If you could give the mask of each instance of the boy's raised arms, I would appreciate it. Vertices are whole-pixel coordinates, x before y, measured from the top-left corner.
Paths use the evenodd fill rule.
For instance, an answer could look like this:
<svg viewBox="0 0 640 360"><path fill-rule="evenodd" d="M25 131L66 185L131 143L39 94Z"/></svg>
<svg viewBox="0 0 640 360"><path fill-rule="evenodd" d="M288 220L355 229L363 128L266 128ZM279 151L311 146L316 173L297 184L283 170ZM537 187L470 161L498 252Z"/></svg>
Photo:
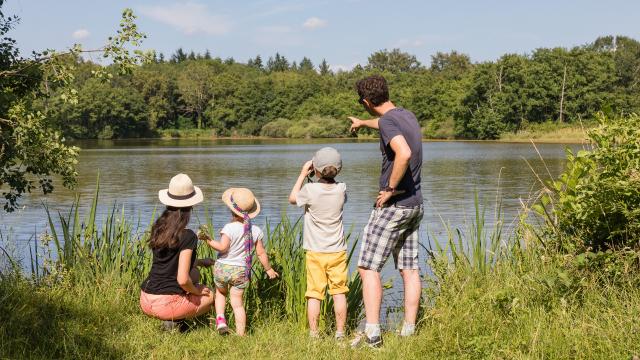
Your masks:
<svg viewBox="0 0 640 360"><path fill-rule="evenodd" d="M296 182L293 187L289 196L289 203L293 205L297 205L297 194L301 189L305 179L313 169L313 164L311 160L309 160L303 165L299 176Z"/></svg>

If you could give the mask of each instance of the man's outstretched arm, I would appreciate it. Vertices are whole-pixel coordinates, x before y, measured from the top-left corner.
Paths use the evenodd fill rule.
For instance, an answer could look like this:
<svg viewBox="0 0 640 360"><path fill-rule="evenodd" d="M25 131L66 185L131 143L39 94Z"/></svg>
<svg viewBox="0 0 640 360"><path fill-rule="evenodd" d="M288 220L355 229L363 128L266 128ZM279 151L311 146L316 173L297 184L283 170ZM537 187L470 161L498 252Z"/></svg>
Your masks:
<svg viewBox="0 0 640 360"><path fill-rule="evenodd" d="M374 129L379 129L379 125L378 124L379 118L376 118L368 120L363 120L353 117L348 117L348 119L352 122L350 130L352 132L356 132L359 128L364 127L366 127Z"/></svg>

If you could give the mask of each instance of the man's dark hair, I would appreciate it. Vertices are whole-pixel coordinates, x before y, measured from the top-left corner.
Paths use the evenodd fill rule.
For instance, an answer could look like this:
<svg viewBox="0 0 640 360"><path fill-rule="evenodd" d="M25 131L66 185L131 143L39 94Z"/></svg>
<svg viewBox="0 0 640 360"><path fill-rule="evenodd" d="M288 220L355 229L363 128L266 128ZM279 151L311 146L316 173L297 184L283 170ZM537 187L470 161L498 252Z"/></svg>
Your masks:
<svg viewBox="0 0 640 360"><path fill-rule="evenodd" d="M356 87L358 94L360 97L360 103L362 103L364 99L368 100L373 106L378 106L388 101L389 101L389 93L387 83L384 77L377 75L373 75L360 80L356 83Z"/></svg>

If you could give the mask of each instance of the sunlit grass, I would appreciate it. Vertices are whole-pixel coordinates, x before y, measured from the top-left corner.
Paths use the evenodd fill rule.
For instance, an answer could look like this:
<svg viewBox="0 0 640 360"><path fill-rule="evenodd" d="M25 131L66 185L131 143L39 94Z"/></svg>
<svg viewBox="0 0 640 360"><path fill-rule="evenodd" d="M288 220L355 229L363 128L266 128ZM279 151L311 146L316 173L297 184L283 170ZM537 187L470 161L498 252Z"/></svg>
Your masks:
<svg viewBox="0 0 640 360"><path fill-rule="evenodd" d="M251 286L245 295L250 322L248 338L220 337L207 324L206 318L191 323L191 331L185 334L170 334L160 331L159 322L142 314L138 307L139 283L148 270L151 255L144 245L150 224L132 223L122 209L113 209L101 223L96 222L99 189L85 219L81 221L77 201L68 213L49 216L51 227L48 241L54 251L48 254L40 248L38 261L34 260L33 266L40 269L30 277L16 269L0 273L0 358L210 358L343 359L395 358L523 358L627 358L640 353L640 292L638 277L632 271L624 273L613 282L594 273L575 271L568 256L550 252L535 243L523 247L520 236L504 237L499 202L494 211L493 222L487 224L485 208L476 195L473 216L466 230L449 229L445 238L434 242L446 245L430 249L429 265L433 273L427 277L417 336L405 340L392 333L384 333L385 344L382 350L353 349L333 341L330 330L319 340L309 339L305 327L305 276L300 224L285 216L265 228L267 250L274 266L283 277L276 282L268 280L259 266L255 267ZM349 299L351 328L362 315L361 283L356 274L351 277ZM326 300L323 313L325 331L332 328L331 303ZM205 218L195 221L211 225L210 214L205 208ZM211 251L201 245L199 256L212 255ZM358 241L350 236L350 257ZM205 271L204 282L211 282L210 273Z"/></svg>

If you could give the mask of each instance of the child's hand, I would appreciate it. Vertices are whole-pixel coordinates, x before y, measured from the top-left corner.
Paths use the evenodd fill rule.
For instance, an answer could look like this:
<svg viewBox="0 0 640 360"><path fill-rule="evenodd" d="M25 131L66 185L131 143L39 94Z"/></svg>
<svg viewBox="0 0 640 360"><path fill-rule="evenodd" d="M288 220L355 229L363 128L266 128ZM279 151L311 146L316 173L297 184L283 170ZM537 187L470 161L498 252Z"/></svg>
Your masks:
<svg viewBox="0 0 640 360"><path fill-rule="evenodd" d="M201 263L201 266L206 267L210 267L214 265L216 261L211 258L204 258L206 259L202 259L200 263Z"/></svg>
<svg viewBox="0 0 640 360"><path fill-rule="evenodd" d="M310 160L306 162L305 163L302 168L301 173L302 175L306 176L310 174L313 169L313 164L311 160Z"/></svg>
<svg viewBox="0 0 640 360"><path fill-rule="evenodd" d="M207 296L211 294L211 289L205 286L200 289L200 296Z"/></svg>
<svg viewBox="0 0 640 360"><path fill-rule="evenodd" d="M272 268L268 270L267 269L266 273L270 280L271 279L276 279L274 278L279 277L279 274L272 269L274 268Z"/></svg>
<svg viewBox="0 0 640 360"><path fill-rule="evenodd" d="M209 230L207 225L201 225L198 230L197 235L198 239L204 241L209 240L211 239L209 235L208 236Z"/></svg>

